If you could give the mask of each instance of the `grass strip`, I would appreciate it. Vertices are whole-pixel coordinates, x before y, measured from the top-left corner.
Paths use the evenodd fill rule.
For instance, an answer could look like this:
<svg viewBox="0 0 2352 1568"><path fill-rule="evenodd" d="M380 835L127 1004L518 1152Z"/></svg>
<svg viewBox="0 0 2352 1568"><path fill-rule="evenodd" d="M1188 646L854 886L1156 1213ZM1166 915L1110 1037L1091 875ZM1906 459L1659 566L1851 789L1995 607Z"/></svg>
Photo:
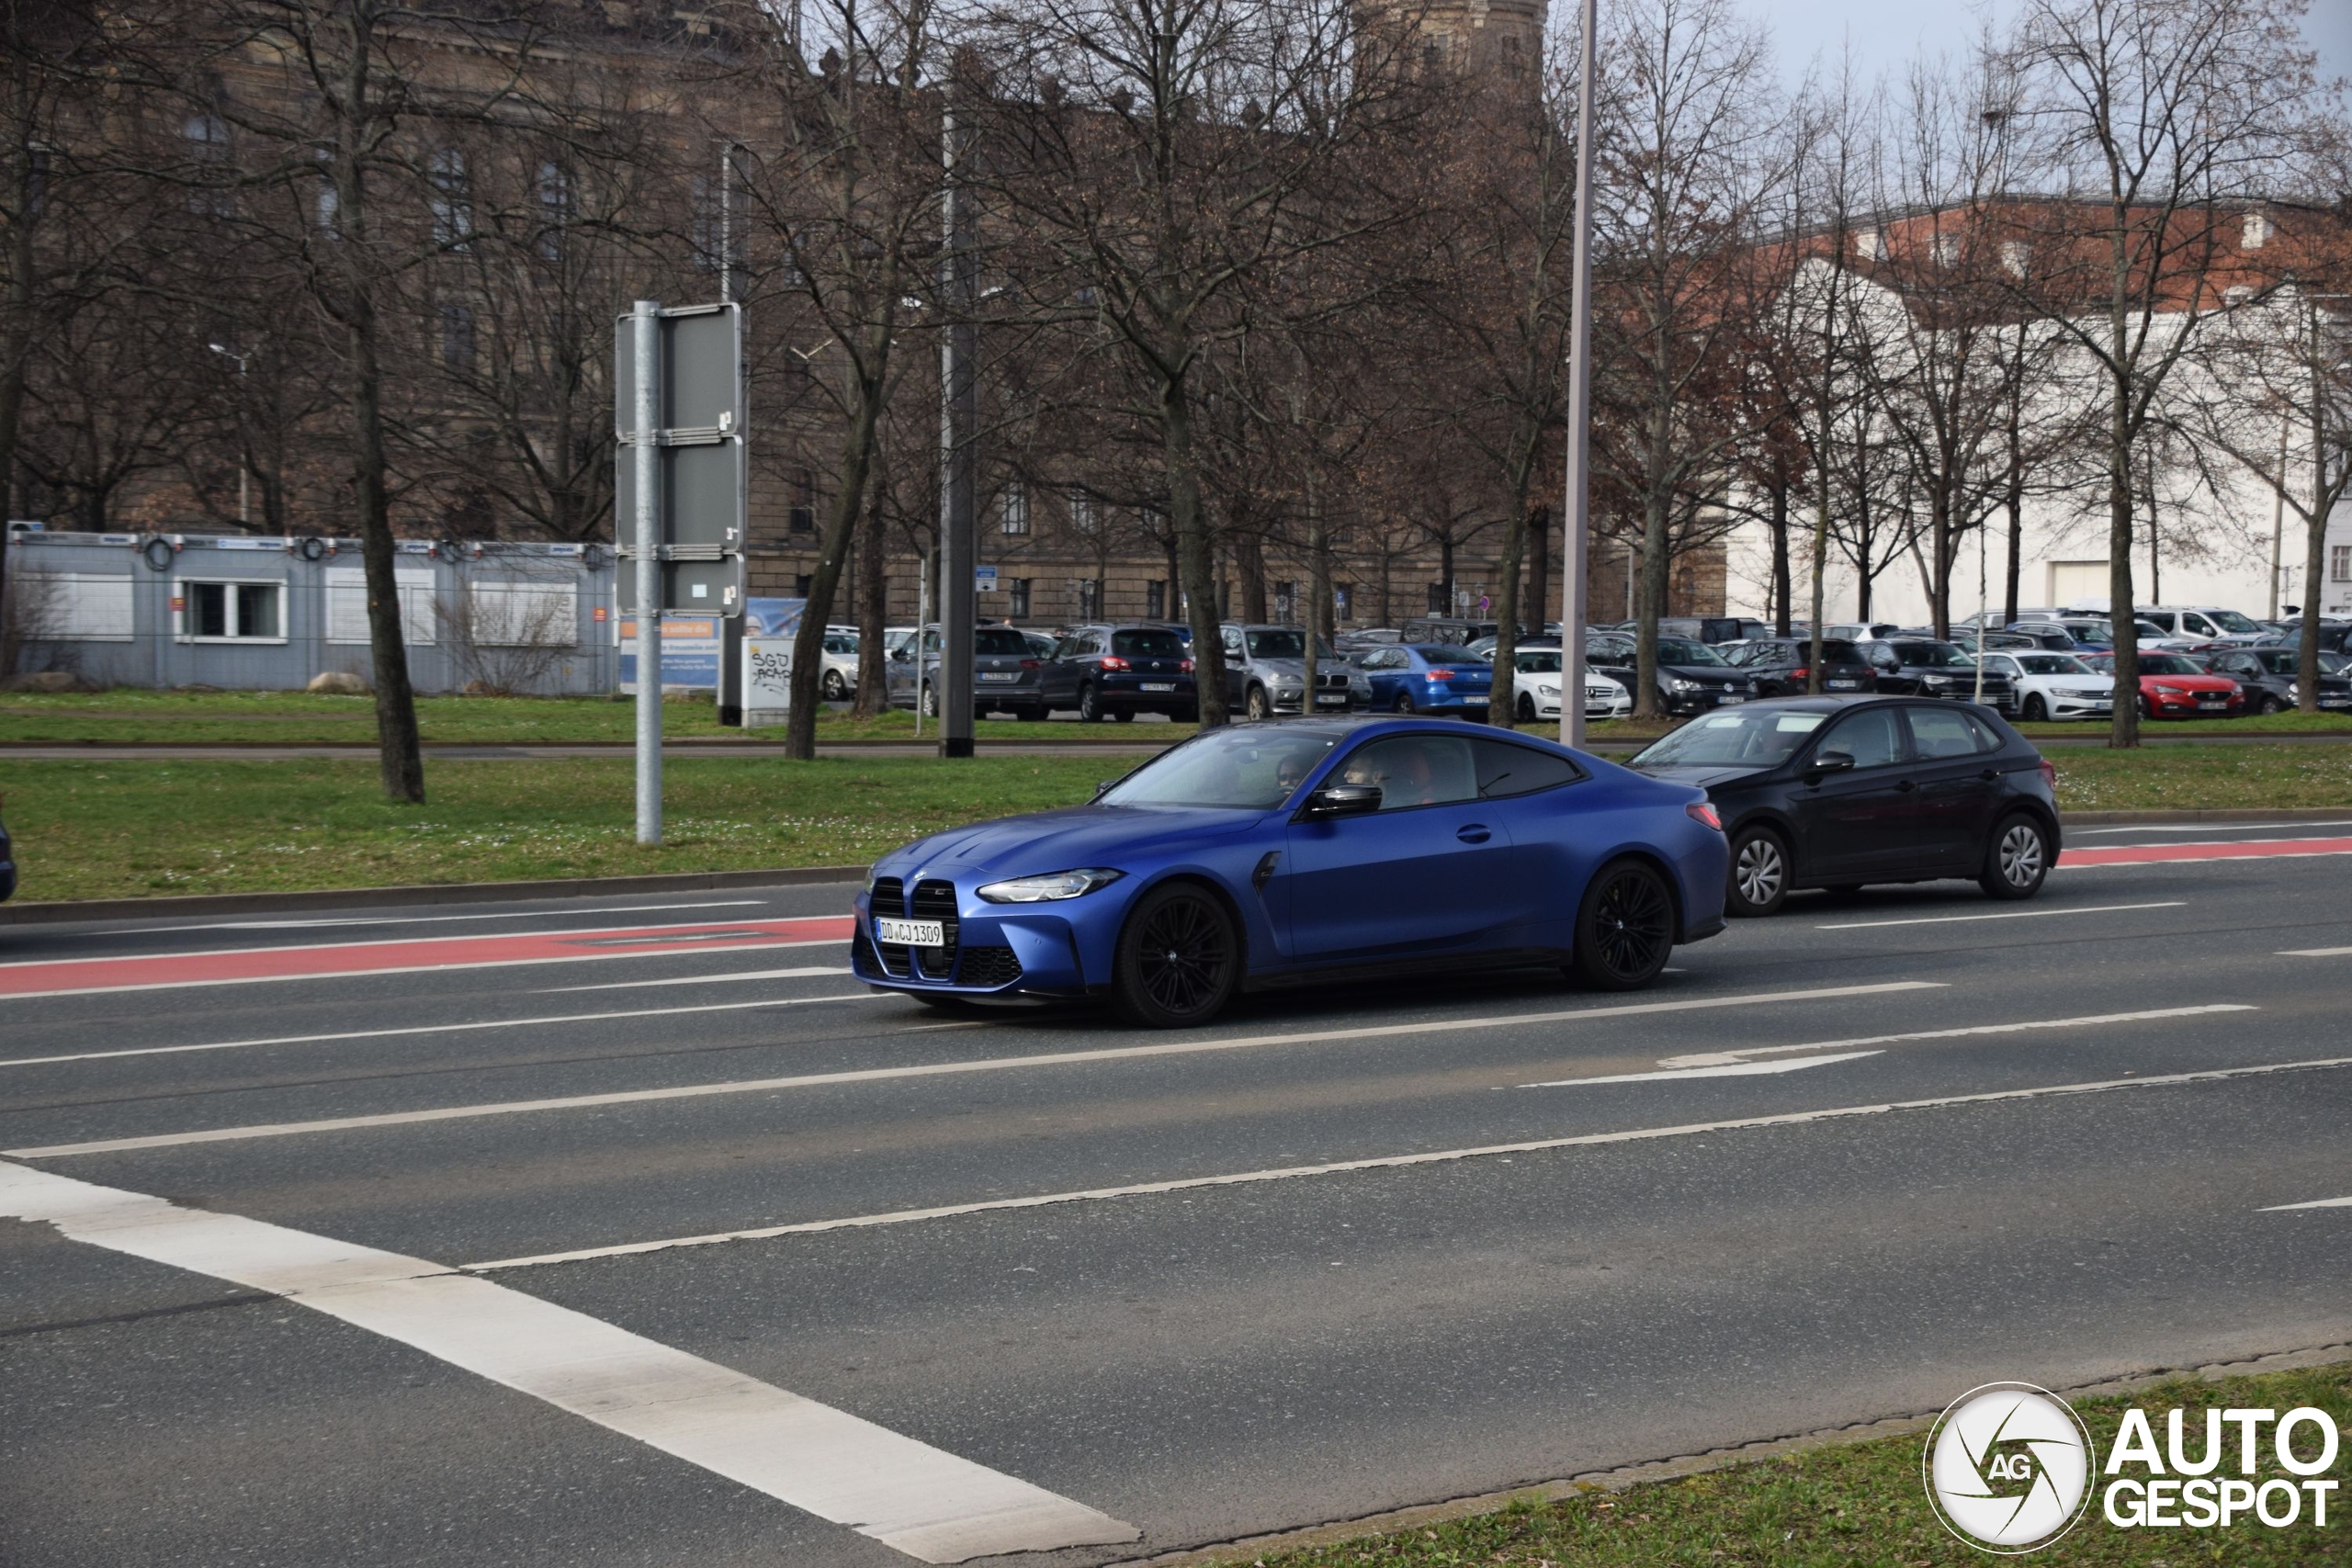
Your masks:
<svg viewBox="0 0 2352 1568"><path fill-rule="evenodd" d="M771 757L673 757L665 765L667 842L650 848L633 841L633 762L626 758L428 761L426 806L392 806L381 798L373 759L0 760L0 776L27 899L51 900L862 863L913 838L962 823L1085 801L1099 780L1123 772L1134 759L1075 755L987 756L951 765L928 757L828 758L802 764ZM2352 748L2277 745L2166 748L2136 752L2070 751L2054 758L2062 806L2068 809L2352 807Z"/></svg>
<svg viewBox="0 0 2352 1568"><path fill-rule="evenodd" d="M1998 1561L1951 1536L1932 1514L1921 1483L1922 1434L1813 1448L1783 1457L1615 1491L1600 1489L1553 1501L1518 1503L1496 1512L1308 1550L1236 1556L1262 1568L1962 1568ZM2245 1568L2341 1568L2352 1518L2332 1501L2326 1529L2312 1528L2307 1506L2297 1525L2274 1529L2245 1517L2225 1529L2120 1529L2104 1521L2095 1492L2089 1513L2064 1538L2030 1559L2068 1568L2185 1568L2222 1562ZM2214 1383L2189 1378L2114 1397L2074 1401L2103 1458L2128 1406L2148 1410L2161 1444L2169 1409L2185 1408L2191 1453L2200 1450L2206 1407L2322 1408L2342 1427L2352 1418L2352 1364L2230 1377ZM2265 1427L2262 1479L2293 1479L2278 1468ZM2331 1477L2352 1475L2352 1457L2340 1456ZM2221 1475L2237 1475L2233 1447Z"/></svg>

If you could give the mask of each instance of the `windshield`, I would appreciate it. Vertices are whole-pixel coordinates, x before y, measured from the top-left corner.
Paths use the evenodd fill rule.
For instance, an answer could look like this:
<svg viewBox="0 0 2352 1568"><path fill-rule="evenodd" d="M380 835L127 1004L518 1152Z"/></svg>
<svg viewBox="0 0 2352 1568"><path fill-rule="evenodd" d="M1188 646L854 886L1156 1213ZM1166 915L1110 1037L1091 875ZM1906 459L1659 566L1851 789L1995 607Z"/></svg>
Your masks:
<svg viewBox="0 0 2352 1568"><path fill-rule="evenodd" d="M1185 645L1173 632L1160 629L1119 630L1112 635L1112 650L1123 657L1166 658L1182 659L1185 655Z"/></svg>
<svg viewBox="0 0 2352 1568"><path fill-rule="evenodd" d="M2218 610L2208 613L2208 618L2224 632L2234 635L2257 634L2263 629L2250 618L2239 613L2226 610Z"/></svg>
<svg viewBox="0 0 2352 1568"><path fill-rule="evenodd" d="M1722 666L1726 663L1710 646L1694 640L1661 637L1657 642L1657 660L1660 664L1692 666Z"/></svg>
<svg viewBox="0 0 2352 1568"><path fill-rule="evenodd" d="M2143 652L2138 661L2139 674L2146 675L2190 676L2207 674L2207 671L2191 660L2177 655Z"/></svg>
<svg viewBox="0 0 2352 1568"><path fill-rule="evenodd" d="M1907 667L1941 668L1970 667L1973 661L1957 648L1950 644L1931 642L1911 642L1893 645L1901 664Z"/></svg>
<svg viewBox="0 0 2352 1568"><path fill-rule="evenodd" d="M2333 675L2345 673L2348 668L2352 668L2352 660L2343 655L2322 650L2318 654L2319 669L2323 674Z"/></svg>
<svg viewBox="0 0 2352 1568"><path fill-rule="evenodd" d="M1634 766L1738 766L1768 767L1786 758L1830 716L1825 713L1802 711L1742 710L1712 713L1689 723L1657 741L1632 760Z"/></svg>
<svg viewBox="0 0 2352 1568"><path fill-rule="evenodd" d="M978 627L975 633L975 652L986 656L1028 656L1032 651L1028 641L1017 629L1000 627Z"/></svg>
<svg viewBox="0 0 2352 1568"><path fill-rule="evenodd" d="M1117 807L1170 806L1269 809L1282 805L1340 739L1339 732L1286 727L1281 728L1244 728L1217 729L1179 745L1139 768L1100 797L1100 804Z"/></svg>
<svg viewBox="0 0 2352 1568"><path fill-rule="evenodd" d="M1254 630L1245 633L1248 655L1254 660L1305 659L1305 632L1299 629L1277 628L1267 630ZM1317 638L1317 660L1331 660L1337 658L1328 644Z"/></svg>
<svg viewBox="0 0 2352 1568"><path fill-rule="evenodd" d="M826 634L823 638L823 649L826 652L842 654L857 652L859 640L854 634Z"/></svg>
<svg viewBox="0 0 2352 1568"><path fill-rule="evenodd" d="M2276 674L2293 675L2299 672L2297 654L2282 650L2269 651L2266 650L2254 655L2267 671ZM2324 670L2329 656L2324 653L2321 656Z"/></svg>
<svg viewBox="0 0 2352 1568"><path fill-rule="evenodd" d="M2078 660L2066 654L2022 654L2014 656L2026 673L2036 675L2061 674L2088 674L2093 672Z"/></svg>
<svg viewBox="0 0 2352 1568"><path fill-rule="evenodd" d="M1557 649L1532 649L1519 652L1516 656L1517 668L1522 672L1536 673L1556 673L1563 670L1563 655Z"/></svg>

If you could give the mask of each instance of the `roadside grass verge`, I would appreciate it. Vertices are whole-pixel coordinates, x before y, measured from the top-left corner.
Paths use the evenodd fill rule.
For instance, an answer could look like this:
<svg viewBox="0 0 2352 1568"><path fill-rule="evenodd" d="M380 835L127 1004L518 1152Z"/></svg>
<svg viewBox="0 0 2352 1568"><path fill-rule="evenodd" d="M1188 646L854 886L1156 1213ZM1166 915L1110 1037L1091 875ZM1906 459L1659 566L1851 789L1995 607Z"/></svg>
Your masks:
<svg viewBox="0 0 2352 1568"><path fill-rule="evenodd" d="M1827 1446L1674 1480L1510 1506L1498 1511L1309 1550L1234 1557L1265 1568L1962 1568L1996 1561L1950 1534L1933 1515L1921 1484L1922 1433ZM2031 1559L2069 1568L2178 1568L2218 1562L2246 1568L2334 1568L2346 1561L2343 1491L2332 1495L2326 1528L2312 1527L2307 1495L2299 1524L2273 1529L2245 1517L2225 1529L2119 1529L2101 1517L2096 1473L2090 1510L2069 1534ZM2215 1383L2189 1378L2118 1397L2075 1401L2103 1460L2126 1408L2148 1410L2161 1443L2169 1408L2187 1409L2192 1452L2201 1443L2205 1407L2322 1408L2342 1425L2352 1416L2352 1363L2228 1378ZM2259 1453L2266 1469L2251 1480L2294 1479L2277 1467L2266 1429ZM2234 1446L2219 1474L2235 1477ZM2341 1456L2331 1475L2341 1479L2351 1466ZM2146 1470L2134 1464L2124 1472L2144 1480Z"/></svg>
<svg viewBox="0 0 2352 1568"><path fill-rule="evenodd" d="M48 900L864 863L904 841L951 825L1086 801L1097 782L1127 770L1135 758L1076 754L987 756L951 765L928 757L833 757L802 764L768 757L672 757L664 766L668 842L650 849L633 842L632 761L619 757L427 761L428 805L395 807L381 800L374 758L11 760L0 754L0 782L28 900ZM2072 809L2344 807L2352 812L2352 748L2277 745L2164 748L2130 753L2072 750L2054 757L2062 807Z"/></svg>

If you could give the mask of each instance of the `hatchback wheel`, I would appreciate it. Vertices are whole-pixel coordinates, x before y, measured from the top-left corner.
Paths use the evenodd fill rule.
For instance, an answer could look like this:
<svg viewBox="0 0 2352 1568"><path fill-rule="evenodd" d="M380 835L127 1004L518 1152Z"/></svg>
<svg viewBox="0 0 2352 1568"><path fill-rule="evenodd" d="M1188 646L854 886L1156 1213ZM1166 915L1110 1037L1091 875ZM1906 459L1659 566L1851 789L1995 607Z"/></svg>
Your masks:
<svg viewBox="0 0 2352 1568"><path fill-rule="evenodd" d="M2008 901L2030 897L2039 891L2050 869L2051 860L2046 834L2038 821L2019 813L2001 819L1993 836L1978 884L1989 897Z"/></svg>
<svg viewBox="0 0 2352 1568"><path fill-rule="evenodd" d="M2049 716L2044 700L2041 694L2037 693L2029 694L2025 700L2022 712L2023 719L2030 722L2042 722L2047 720Z"/></svg>
<svg viewBox="0 0 2352 1568"><path fill-rule="evenodd" d="M1784 901L1792 872L1785 842L1772 830L1759 827L1743 830L1732 842L1727 902L1728 912L1736 916L1762 917L1776 913Z"/></svg>
<svg viewBox="0 0 2352 1568"><path fill-rule="evenodd" d="M927 686L924 690L922 700L921 710L923 716L936 718L939 715L939 701L937 688L933 686Z"/></svg>
<svg viewBox="0 0 2352 1568"><path fill-rule="evenodd" d="M2259 716L2269 716L2283 711L2285 705L2280 699L2274 694L2266 694L2261 700L2256 711Z"/></svg>
<svg viewBox="0 0 2352 1568"><path fill-rule="evenodd" d="M1409 694L1400 691L1391 705L1393 712L1408 715L1416 712Z"/></svg>
<svg viewBox="0 0 2352 1568"><path fill-rule="evenodd" d="M1516 710L1519 721L1523 724L1532 724L1538 716L1535 705L1531 696L1521 694L1517 700Z"/></svg>
<svg viewBox="0 0 2352 1568"><path fill-rule="evenodd" d="M846 700L848 694L843 678L839 671L829 669L824 671L821 682L821 694L824 700L832 701Z"/></svg>
<svg viewBox="0 0 2352 1568"><path fill-rule="evenodd" d="M1661 874L1645 862L1625 859L1602 867L1587 889L1575 929L1570 974L1592 987L1604 990L1630 990L1648 986L1664 967L1671 952L1674 933L1673 903Z"/></svg>
<svg viewBox="0 0 2352 1568"><path fill-rule="evenodd" d="M1271 717L1272 712L1271 699L1263 687L1253 686L1249 689L1246 698L1245 708L1247 717L1252 720L1261 720Z"/></svg>
<svg viewBox="0 0 2352 1568"><path fill-rule="evenodd" d="M1100 722L1104 716L1096 689L1091 684L1081 685L1078 695L1077 709L1080 720L1084 722Z"/></svg>
<svg viewBox="0 0 2352 1568"><path fill-rule="evenodd" d="M1150 1027L1181 1027L1207 1021L1226 1006L1238 985L1242 963L1238 934L1223 906L1203 887L1176 882L1145 894L1129 916L1116 951L1111 992L1115 1010L1128 1021Z"/></svg>

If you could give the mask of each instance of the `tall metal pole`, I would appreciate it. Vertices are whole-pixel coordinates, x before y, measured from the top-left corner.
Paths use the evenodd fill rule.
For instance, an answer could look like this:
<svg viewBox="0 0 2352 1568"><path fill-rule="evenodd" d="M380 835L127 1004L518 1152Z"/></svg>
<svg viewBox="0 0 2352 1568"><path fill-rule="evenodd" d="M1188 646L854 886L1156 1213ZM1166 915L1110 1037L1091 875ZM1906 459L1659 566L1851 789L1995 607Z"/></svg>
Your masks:
<svg viewBox="0 0 2352 1568"><path fill-rule="evenodd" d="M1588 620L1589 454L1590 405L1591 254L1595 84L1598 0L1584 0L1581 19L1570 355L1566 468L1561 739L1566 745L1581 748L1585 740L1585 630Z"/></svg>
<svg viewBox="0 0 2352 1568"><path fill-rule="evenodd" d="M943 301L942 539L940 597L942 645L939 708L942 720L940 755L949 758L971 757L974 748L976 521L977 333L972 195L960 165L973 146L970 129L958 126L952 98L943 112L945 194Z"/></svg>
<svg viewBox="0 0 2352 1568"><path fill-rule="evenodd" d="M659 844L662 836L662 758L661 541L657 431L659 410L659 303L640 299L634 302L631 321L635 391L630 459L635 467L635 514L637 637L636 779L636 837L639 843Z"/></svg>

